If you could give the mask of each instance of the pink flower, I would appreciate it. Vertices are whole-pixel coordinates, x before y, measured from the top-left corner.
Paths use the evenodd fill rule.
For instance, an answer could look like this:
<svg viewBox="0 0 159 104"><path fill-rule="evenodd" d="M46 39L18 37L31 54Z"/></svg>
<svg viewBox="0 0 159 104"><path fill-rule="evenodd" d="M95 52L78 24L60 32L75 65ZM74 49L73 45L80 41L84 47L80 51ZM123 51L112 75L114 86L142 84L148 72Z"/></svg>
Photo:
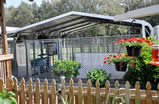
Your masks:
<svg viewBox="0 0 159 104"><path fill-rule="evenodd" d="M120 55L119 51L117 54L118 55Z"/></svg>

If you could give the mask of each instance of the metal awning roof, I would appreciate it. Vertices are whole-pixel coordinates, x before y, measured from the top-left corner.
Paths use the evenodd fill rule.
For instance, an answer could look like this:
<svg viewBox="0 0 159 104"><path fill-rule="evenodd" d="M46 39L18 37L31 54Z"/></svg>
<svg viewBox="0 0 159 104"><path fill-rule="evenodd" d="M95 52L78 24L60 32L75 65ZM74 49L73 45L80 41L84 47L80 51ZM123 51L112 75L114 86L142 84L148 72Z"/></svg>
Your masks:
<svg viewBox="0 0 159 104"><path fill-rule="evenodd" d="M143 20L137 20L132 23L132 19L118 22L120 21L114 21L114 18L111 16L106 16L97 14L85 13L72 11L55 17L53 17L49 19L41 21L37 23L32 24L21 28L14 31L13 31L6 33L10 36L14 36L17 33L21 33L21 35L27 34L28 36L28 33L32 34L38 32L55 33L66 34L79 31L85 29L86 29L91 26L93 26L99 24L108 23L122 25L130 26L141 27Z"/></svg>
<svg viewBox="0 0 159 104"><path fill-rule="evenodd" d="M147 7L143 8L130 11L126 12L128 13L121 14L114 16L114 20L117 21L125 20L128 19L139 18L147 16L158 15L159 15L159 4L155 5L154 5Z"/></svg>

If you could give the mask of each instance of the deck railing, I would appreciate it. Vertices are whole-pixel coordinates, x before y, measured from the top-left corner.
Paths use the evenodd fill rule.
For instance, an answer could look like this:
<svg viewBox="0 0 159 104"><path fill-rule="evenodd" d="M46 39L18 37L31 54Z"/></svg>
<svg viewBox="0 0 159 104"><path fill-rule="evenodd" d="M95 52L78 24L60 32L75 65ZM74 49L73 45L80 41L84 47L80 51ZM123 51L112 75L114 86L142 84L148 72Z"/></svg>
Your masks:
<svg viewBox="0 0 159 104"><path fill-rule="evenodd" d="M5 81L7 77L9 77L11 74L11 59L13 59L13 55L12 54L9 54L5 55L0 55L0 78L4 80Z"/></svg>
<svg viewBox="0 0 159 104"><path fill-rule="evenodd" d="M71 78L68 86L65 86L65 80L61 79L61 86L59 91L59 87L57 91L56 87L56 83L53 79L52 82L51 86L48 86L48 82L46 79L43 83L41 87L40 84L41 86L39 79L36 80L35 84L33 84L31 79L29 80L27 84L26 84L24 79L22 79L20 84L18 85L17 79L16 78L12 79L7 79L6 84L6 85L3 84L3 80L0 80L0 92L3 86L4 87L9 91L14 91L16 95L16 97L18 104L63 104L61 101L61 96L66 99L66 94L68 99L73 103L70 104L112 104L112 102L113 96L117 96L114 98L116 103L118 104L121 100L122 97L125 101L125 104L159 104L159 91L155 90L151 90L151 85L148 81L146 85L146 90L142 90L141 91L139 82L136 82L135 88L130 88L129 82L126 82L125 87L126 88L121 88L119 87L119 83L117 80L115 83L115 88L110 88L110 86L109 81L106 82L105 87L106 88L99 88L100 84L97 80L96 84L96 88L91 87L91 82L92 81L88 80L87 85L88 86L82 87L82 81L80 80L79 79L78 86L74 86L73 80ZM159 90L159 85L158 88Z"/></svg>

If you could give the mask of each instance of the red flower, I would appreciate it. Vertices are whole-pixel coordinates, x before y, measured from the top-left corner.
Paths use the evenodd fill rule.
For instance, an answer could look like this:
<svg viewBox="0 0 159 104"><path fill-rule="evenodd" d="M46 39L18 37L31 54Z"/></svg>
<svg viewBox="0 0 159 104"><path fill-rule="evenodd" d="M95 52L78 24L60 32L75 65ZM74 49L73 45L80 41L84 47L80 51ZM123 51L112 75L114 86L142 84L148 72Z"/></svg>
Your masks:
<svg viewBox="0 0 159 104"><path fill-rule="evenodd" d="M106 62L107 61L104 61L104 65Z"/></svg>
<svg viewBox="0 0 159 104"><path fill-rule="evenodd" d="M113 55L110 54L109 56L111 57Z"/></svg>
<svg viewBox="0 0 159 104"><path fill-rule="evenodd" d="M111 58L109 57L105 57L104 60Z"/></svg>
<svg viewBox="0 0 159 104"><path fill-rule="evenodd" d="M125 54L125 56L128 56L128 54Z"/></svg>
<svg viewBox="0 0 159 104"><path fill-rule="evenodd" d="M114 55L112 56L115 58L118 56Z"/></svg>
<svg viewBox="0 0 159 104"><path fill-rule="evenodd" d="M144 52L144 49L142 49L142 52Z"/></svg>
<svg viewBox="0 0 159 104"><path fill-rule="evenodd" d="M136 37L132 37L132 39L136 39Z"/></svg>
<svg viewBox="0 0 159 104"><path fill-rule="evenodd" d="M116 41L113 41L113 43L116 43Z"/></svg>
<svg viewBox="0 0 159 104"><path fill-rule="evenodd" d="M122 64L124 63L119 63L120 66L124 65Z"/></svg>
<svg viewBox="0 0 159 104"><path fill-rule="evenodd" d="M133 68L135 65L135 63L130 63Z"/></svg>
<svg viewBox="0 0 159 104"><path fill-rule="evenodd" d="M148 43L151 43L151 41L149 40L144 40Z"/></svg>
<svg viewBox="0 0 159 104"><path fill-rule="evenodd" d="M123 40L118 40L117 42L118 44Z"/></svg>
<svg viewBox="0 0 159 104"><path fill-rule="evenodd" d="M123 39L126 41L129 39L127 38Z"/></svg>
<svg viewBox="0 0 159 104"><path fill-rule="evenodd" d="M138 39L137 42L143 43L144 41L140 39Z"/></svg>

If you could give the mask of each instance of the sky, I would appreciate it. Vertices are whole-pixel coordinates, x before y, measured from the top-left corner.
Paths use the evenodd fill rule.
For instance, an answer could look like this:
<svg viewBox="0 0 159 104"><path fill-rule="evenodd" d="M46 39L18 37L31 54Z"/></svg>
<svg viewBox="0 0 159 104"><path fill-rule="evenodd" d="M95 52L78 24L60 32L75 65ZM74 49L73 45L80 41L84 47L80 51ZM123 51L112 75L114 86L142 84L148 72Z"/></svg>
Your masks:
<svg viewBox="0 0 159 104"><path fill-rule="evenodd" d="M34 2L30 2L29 0L6 0L6 3L5 7L10 7L11 6L18 7L21 3L22 1L28 3L28 4L32 4L32 3L36 2L37 5L41 5L42 1L43 0L34 0Z"/></svg>

